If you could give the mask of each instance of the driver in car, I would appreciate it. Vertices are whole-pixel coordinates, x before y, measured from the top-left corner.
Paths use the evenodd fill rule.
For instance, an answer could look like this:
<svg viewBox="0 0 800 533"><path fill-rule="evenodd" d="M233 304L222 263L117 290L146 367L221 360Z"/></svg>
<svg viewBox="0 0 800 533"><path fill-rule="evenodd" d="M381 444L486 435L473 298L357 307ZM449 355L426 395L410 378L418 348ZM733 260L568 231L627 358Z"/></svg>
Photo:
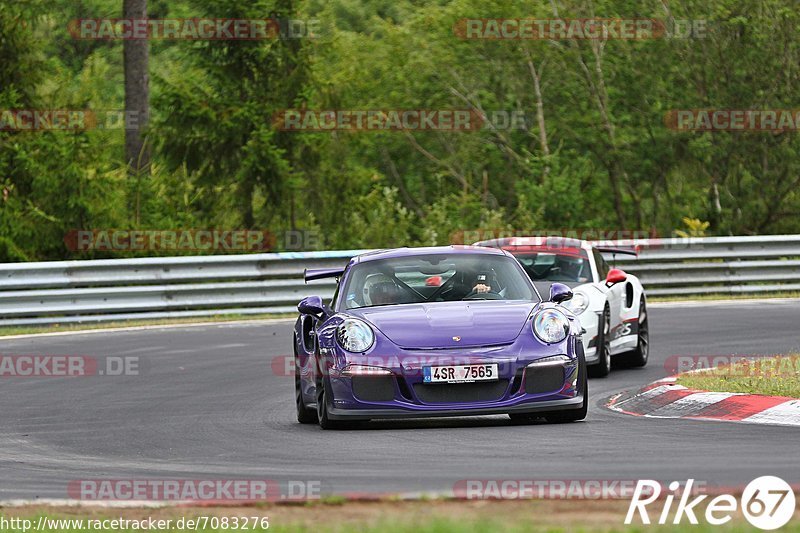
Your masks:
<svg viewBox="0 0 800 533"><path fill-rule="evenodd" d="M477 275L471 292L478 294L494 293L504 296L504 290L501 284L498 280L496 274L493 269L482 271Z"/></svg>
<svg viewBox="0 0 800 533"><path fill-rule="evenodd" d="M587 280L580 276L583 265L583 260L566 257L559 257L557 261L558 271L566 280L578 282L585 281Z"/></svg>
<svg viewBox="0 0 800 533"><path fill-rule="evenodd" d="M472 290L477 293L487 293L491 291L492 287L490 283L489 276L486 272L482 272L477 275L476 282Z"/></svg>

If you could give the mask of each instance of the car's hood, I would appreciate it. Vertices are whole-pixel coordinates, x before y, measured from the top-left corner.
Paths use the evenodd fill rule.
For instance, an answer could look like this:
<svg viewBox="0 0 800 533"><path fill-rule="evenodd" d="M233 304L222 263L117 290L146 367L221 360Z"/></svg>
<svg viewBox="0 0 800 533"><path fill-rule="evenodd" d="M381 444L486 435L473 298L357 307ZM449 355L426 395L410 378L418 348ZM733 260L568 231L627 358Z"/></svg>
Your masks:
<svg viewBox="0 0 800 533"><path fill-rule="evenodd" d="M351 314L358 316L370 322L395 344L403 348L450 348L504 344L513 342L519 335L533 309L539 304L535 302L503 301L480 300L469 302L441 302L426 304L407 304L350 310Z"/></svg>

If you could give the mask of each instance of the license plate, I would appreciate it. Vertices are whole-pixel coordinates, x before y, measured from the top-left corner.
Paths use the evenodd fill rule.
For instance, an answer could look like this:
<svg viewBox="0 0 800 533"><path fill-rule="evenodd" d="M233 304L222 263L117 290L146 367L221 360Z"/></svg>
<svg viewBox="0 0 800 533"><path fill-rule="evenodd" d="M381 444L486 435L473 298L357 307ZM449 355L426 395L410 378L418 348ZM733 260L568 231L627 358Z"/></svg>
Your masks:
<svg viewBox="0 0 800 533"><path fill-rule="evenodd" d="M497 364L476 364L472 365L461 365L426 367L423 368L424 383L467 383L479 381L495 381L499 379Z"/></svg>

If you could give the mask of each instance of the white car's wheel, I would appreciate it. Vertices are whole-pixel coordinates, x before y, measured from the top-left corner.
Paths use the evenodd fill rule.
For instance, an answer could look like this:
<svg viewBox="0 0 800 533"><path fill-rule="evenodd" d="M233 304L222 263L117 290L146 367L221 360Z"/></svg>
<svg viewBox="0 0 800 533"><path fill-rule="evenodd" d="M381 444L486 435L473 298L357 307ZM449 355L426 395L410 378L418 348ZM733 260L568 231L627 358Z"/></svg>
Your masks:
<svg viewBox="0 0 800 533"><path fill-rule="evenodd" d="M647 364L649 356L649 336L648 317L645 300L642 297L640 304L638 322L637 345L634 350L625 354L624 361L628 366L637 367L642 367Z"/></svg>

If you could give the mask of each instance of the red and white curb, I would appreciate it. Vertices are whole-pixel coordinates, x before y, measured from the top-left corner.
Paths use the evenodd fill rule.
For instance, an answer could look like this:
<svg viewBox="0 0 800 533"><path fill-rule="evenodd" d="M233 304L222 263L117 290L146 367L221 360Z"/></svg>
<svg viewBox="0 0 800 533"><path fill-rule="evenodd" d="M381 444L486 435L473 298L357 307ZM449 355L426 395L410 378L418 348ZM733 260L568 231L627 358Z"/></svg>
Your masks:
<svg viewBox="0 0 800 533"><path fill-rule="evenodd" d="M693 390L676 383L676 375L652 383L632 394L620 394L611 398L607 405L609 409L630 415L654 418L674 418L725 421L800 427L800 400L795 398L755 395L743 393L713 392Z"/></svg>

